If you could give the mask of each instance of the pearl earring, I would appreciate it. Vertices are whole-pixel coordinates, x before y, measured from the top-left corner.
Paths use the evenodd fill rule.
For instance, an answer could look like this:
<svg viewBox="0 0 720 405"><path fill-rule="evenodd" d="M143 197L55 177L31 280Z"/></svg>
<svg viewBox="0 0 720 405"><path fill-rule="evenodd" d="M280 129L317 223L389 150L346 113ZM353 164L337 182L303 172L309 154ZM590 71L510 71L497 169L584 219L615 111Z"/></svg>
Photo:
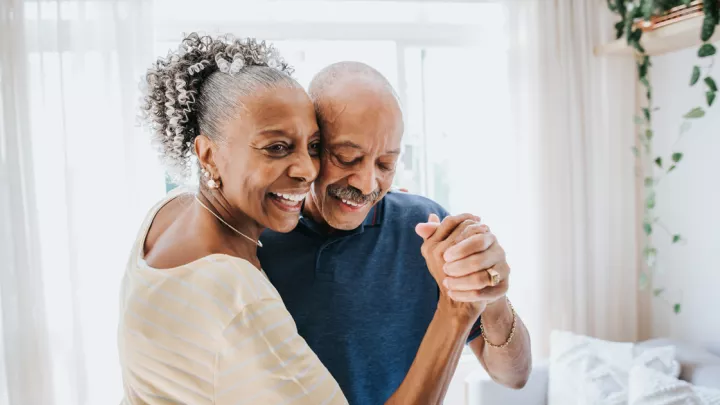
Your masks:
<svg viewBox="0 0 720 405"><path fill-rule="evenodd" d="M216 180L212 178L210 172L203 167L201 167L200 170L203 176L203 177L207 179L206 184L209 189L215 189L219 188L220 184L220 179Z"/></svg>

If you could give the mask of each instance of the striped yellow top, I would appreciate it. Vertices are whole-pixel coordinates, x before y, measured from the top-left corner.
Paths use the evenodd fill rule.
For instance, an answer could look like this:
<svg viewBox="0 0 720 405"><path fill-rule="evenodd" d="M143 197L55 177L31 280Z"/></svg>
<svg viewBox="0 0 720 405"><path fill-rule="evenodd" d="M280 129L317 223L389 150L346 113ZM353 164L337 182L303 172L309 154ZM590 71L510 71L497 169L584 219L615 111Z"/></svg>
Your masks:
<svg viewBox="0 0 720 405"><path fill-rule="evenodd" d="M296 405L347 404L339 386L299 334L294 323L278 293L263 273L247 261L223 254L214 254L173 269L154 269L146 264L143 257L144 240L157 210L181 192L174 192L153 208L144 222L132 252L122 284L118 338L125 396L123 404L219 404L292 404Z"/></svg>

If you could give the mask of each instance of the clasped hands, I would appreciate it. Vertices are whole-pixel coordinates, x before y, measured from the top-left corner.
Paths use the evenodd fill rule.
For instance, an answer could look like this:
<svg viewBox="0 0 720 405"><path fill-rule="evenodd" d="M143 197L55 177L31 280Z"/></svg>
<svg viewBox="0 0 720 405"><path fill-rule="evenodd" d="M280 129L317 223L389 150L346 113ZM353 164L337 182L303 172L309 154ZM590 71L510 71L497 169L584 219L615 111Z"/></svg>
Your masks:
<svg viewBox="0 0 720 405"><path fill-rule="evenodd" d="M421 223L416 226L416 233L424 239L421 252L431 273L441 290L441 294L453 301L469 307L478 315L482 313L488 305L505 296L509 286L508 278L510 271L504 251L486 224L481 223L479 217L469 214L464 214L446 217L441 223L437 215L431 214L426 223ZM491 275L496 273L495 281ZM494 286L493 281L497 282Z"/></svg>

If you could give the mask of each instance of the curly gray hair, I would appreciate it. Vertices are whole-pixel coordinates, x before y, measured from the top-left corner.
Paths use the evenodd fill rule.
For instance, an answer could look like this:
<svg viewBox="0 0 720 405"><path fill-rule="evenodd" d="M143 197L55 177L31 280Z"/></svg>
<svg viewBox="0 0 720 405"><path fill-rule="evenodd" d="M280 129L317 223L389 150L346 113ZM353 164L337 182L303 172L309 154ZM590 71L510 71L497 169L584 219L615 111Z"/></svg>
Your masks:
<svg viewBox="0 0 720 405"><path fill-rule="evenodd" d="M190 177L194 150L193 146L195 138L202 133L215 141L221 141L220 127L238 113L238 99L260 89L284 86L291 87L302 87L291 77L293 70L280 56L275 48L264 41L259 42L252 38L237 39L229 35L214 38L192 33L184 37L177 51L170 51L167 57L158 59L144 76L141 85L143 92L140 117L143 123L152 129L153 142L156 146L172 180L177 183L184 182Z"/></svg>

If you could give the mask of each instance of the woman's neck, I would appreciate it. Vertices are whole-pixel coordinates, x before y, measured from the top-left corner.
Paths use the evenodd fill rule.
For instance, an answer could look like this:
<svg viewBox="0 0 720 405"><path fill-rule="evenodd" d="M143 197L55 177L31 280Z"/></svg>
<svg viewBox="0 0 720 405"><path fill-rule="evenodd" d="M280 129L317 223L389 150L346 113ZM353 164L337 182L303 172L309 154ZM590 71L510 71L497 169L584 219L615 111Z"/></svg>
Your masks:
<svg viewBox="0 0 720 405"><path fill-rule="evenodd" d="M218 192L211 192L201 189L196 196L200 203L196 204L195 211L198 218L215 229L232 250L239 256L248 260L257 260L257 242L262 231L263 227L244 213L236 209Z"/></svg>

